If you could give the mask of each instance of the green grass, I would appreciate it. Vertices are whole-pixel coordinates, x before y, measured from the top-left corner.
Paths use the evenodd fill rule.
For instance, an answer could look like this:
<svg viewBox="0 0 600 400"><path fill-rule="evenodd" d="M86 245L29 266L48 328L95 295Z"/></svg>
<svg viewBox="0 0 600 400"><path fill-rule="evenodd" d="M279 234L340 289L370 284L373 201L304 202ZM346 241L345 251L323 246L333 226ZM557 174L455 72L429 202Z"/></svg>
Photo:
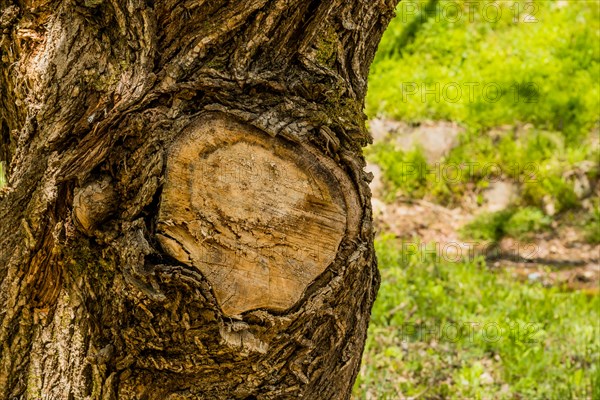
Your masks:
<svg viewBox="0 0 600 400"><path fill-rule="evenodd" d="M511 208L492 213L483 213L479 215L471 222L464 226L461 230L464 237L468 239L482 240L495 242L506 236L521 239L526 239L529 233L536 232L549 228L551 223L551 218L545 215L541 210L531 207L523 208Z"/></svg>
<svg viewBox="0 0 600 400"><path fill-rule="evenodd" d="M429 182L433 177L427 173L427 162L422 152L419 148L407 152L403 151L397 151L390 143L380 142L369 147L366 151L366 155L369 160L378 164L381 168L384 174L384 184L386 188L386 199L391 202L399 192L404 195L411 197L424 197L427 190L431 189Z"/></svg>
<svg viewBox="0 0 600 400"><path fill-rule="evenodd" d="M513 181L517 186L519 195L511 207L531 207L558 213L581 208L583 199L592 193L577 193L578 177L570 171L584 174L588 182L598 183L600 151L597 140L599 126L600 90L600 3L593 1L562 2L552 1L537 1L528 6L523 1L499 2L489 10L501 10L501 17L496 23L484 18L483 10L488 2L437 0L415 2L410 0L400 4L397 17L393 20L384 36L370 74L366 113L371 117L380 116L417 124L426 120L452 120L465 127L458 144L440 163L437 171L460 171L457 178L448 179L439 173L432 173L419 149L399 150L392 139L372 145L366 152L367 159L380 165L386 190L385 200L391 202L398 196L423 198L446 205L459 205L466 194L475 194L482 204L482 192L497 180ZM482 88L487 84L499 85L504 91L497 101L488 101L483 93L463 94L457 101L443 88L456 84L463 86L468 83ZM536 23L524 23L527 12L534 12ZM425 91L436 88L439 99ZM406 91L408 85L418 88L414 94ZM593 232L587 236L593 241L596 237ZM415 7L420 13L408 12ZM518 5L519 19L515 20ZM591 214L582 218L594 218Z"/></svg>
<svg viewBox="0 0 600 400"><path fill-rule="evenodd" d="M387 234L375 241L382 277L382 285L374 308L361 371L353 392L356 399L402 399L420 395L427 399L582 399L600 393L599 370L600 300L598 296L591 297L579 292L563 292L558 288L546 288L536 283L519 283L506 273L493 273L488 270L483 259L466 259L462 262L448 262L427 252L414 252L412 247L404 246Z"/></svg>
<svg viewBox="0 0 600 400"><path fill-rule="evenodd" d="M2 162L0 162L0 188L4 187L6 184L6 180L5 176L4 167Z"/></svg>
<svg viewBox="0 0 600 400"><path fill-rule="evenodd" d="M502 8L502 18L496 22L486 21L481 12L475 12L471 21L466 1L432 0L416 2L405 0L384 36L370 74L366 111L369 116L395 119L414 124L430 120L457 121L464 129L456 147L436 166L427 164L422 149L400 150L391 136L365 150L367 158L381 167L386 201L392 202L399 196L425 199L447 205L460 205L466 195L473 195L483 204L483 192L498 179L516 184L519 195L506 210L480 215L460 231L467 238L496 242L506 235L525 240L532 233L550 229L552 219L560 217L581 228L590 243L600 243L600 210L592 192L581 193L582 181L598 184L600 152L597 144L600 102L600 5L597 1L536 1L476 2L479 8L491 3ZM519 282L506 271L489 271L483 258L467 258L452 263L431 252L432 244L422 245L416 252L414 243L403 243L385 233L375 241L383 282L374 307L363 362L353 395L358 399L600 399L600 296L545 287L535 282ZM481 90L485 85L502 88L496 100L487 99ZM451 10L458 3L462 17L439 18L440 9ZM527 11L535 11L536 23L524 23ZM456 171L457 166L461 172L450 179L442 173ZM434 89L440 101L424 91ZM417 13L406 12L416 4ZM515 21L516 4L521 12ZM463 90L458 98L456 88Z"/></svg>
<svg viewBox="0 0 600 400"><path fill-rule="evenodd" d="M462 122L471 128L490 128L519 121L531 123L541 129L563 132L570 139L585 136L598 119L600 89L597 84L600 72L600 29L599 4L595 1L570 1L566 7L555 1L535 1L533 9L526 9L525 1L497 2L502 18L494 23L483 11L488 1L473 2L452 0L430 1L438 7L427 18L409 11L411 6L426 11L425 2L408 0L398 6L398 16L390 25L383 38L370 74L367 113L371 116L383 114L400 120L418 122L424 119L438 119ZM490 89L489 98L493 98L490 88L499 87L504 91L497 101L487 101L483 89L487 84ZM440 102L431 94L423 101L423 86L433 90L437 83L440 87ZM523 22L528 11L535 11L536 23ZM410 83L416 84L419 89L416 95L410 95ZM462 7L453 18L447 10L454 10L457 4ZM519 22L515 23L515 4L519 5Z"/></svg>
<svg viewBox="0 0 600 400"><path fill-rule="evenodd" d="M581 170L589 182L597 182L599 174L599 165L596 161L600 155L598 147L578 144L567 147L560 132L533 131L522 134L514 132L506 133L498 139L467 132L462 138L459 145L451 151L449 155L437 165L428 165L420 149L406 151L397 149L391 140L375 143L366 150L366 159L379 165L382 169L387 201L392 201L399 195L418 198L424 198L444 204L458 204L466 192L474 192L480 194L494 182L500 180L513 181L518 187L521 195L515 202L515 206L530 206L541 208L550 200L554 205L555 211L559 212L580 207L582 203L575 190L576 179L575 175L570 176L565 172Z"/></svg>

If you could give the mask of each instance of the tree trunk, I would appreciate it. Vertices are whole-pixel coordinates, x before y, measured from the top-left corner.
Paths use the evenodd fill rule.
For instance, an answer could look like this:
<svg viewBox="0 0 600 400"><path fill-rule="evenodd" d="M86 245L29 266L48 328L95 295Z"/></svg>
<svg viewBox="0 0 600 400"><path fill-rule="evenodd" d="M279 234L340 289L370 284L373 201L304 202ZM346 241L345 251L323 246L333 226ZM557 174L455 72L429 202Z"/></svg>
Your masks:
<svg viewBox="0 0 600 400"><path fill-rule="evenodd" d="M8 186L0 190L0 399L348 399L358 370L371 308L379 282L374 253L369 189L361 149L370 140L362 112L369 66L382 33L393 14L396 0L236 0L0 0L0 158L8 167Z"/></svg>

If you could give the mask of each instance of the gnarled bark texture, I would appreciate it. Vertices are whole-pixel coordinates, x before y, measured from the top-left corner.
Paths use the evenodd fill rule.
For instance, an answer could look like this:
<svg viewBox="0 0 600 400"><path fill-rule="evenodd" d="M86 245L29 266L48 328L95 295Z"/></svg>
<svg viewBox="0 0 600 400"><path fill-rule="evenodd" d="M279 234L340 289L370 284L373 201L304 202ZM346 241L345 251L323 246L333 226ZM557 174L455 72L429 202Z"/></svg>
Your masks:
<svg viewBox="0 0 600 400"><path fill-rule="evenodd" d="M0 191L0 399L348 399L358 369L371 308L379 280L373 251L370 197L361 149L369 140L362 112L369 66L382 33L393 14L396 0L0 0L0 158L8 167L9 185Z"/></svg>

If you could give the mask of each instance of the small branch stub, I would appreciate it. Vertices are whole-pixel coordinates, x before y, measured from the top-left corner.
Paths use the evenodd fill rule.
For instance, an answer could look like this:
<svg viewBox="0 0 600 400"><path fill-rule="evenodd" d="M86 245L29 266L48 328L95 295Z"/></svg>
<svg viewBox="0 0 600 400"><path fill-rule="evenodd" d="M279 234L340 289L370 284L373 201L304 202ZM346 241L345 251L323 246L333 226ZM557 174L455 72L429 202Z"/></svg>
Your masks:
<svg viewBox="0 0 600 400"><path fill-rule="evenodd" d="M344 190L344 186L350 186L348 179L337 165L308 147L290 143L218 114L203 118L182 134L172 146L168 154L166 176L157 224L157 237L164 251L181 262L199 269L211 283L218 302L226 315L238 315L251 309L262 308L284 311L296 303L309 284L334 261L340 244L351 223L356 225L356 221L349 221L347 207L358 207L348 201L350 190Z"/></svg>
<svg viewBox="0 0 600 400"><path fill-rule="evenodd" d="M89 234L108 217L116 206L117 198L117 194L109 177L103 177L92 182L81 188L75 189L73 204L73 213L74 219L82 231Z"/></svg>

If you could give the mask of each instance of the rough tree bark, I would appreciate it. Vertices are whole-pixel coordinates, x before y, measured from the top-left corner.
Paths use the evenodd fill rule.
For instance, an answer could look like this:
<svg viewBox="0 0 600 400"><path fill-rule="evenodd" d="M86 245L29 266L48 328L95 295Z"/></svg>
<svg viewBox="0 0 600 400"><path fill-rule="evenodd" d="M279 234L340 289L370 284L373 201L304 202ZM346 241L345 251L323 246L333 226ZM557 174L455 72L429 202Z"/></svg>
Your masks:
<svg viewBox="0 0 600 400"><path fill-rule="evenodd" d="M361 149L369 140L362 111L369 65L398 0L0 0L0 160L7 164L9 184L0 193L0 398L53 399L348 399L359 365L371 308L379 282L372 241L370 194Z"/></svg>

